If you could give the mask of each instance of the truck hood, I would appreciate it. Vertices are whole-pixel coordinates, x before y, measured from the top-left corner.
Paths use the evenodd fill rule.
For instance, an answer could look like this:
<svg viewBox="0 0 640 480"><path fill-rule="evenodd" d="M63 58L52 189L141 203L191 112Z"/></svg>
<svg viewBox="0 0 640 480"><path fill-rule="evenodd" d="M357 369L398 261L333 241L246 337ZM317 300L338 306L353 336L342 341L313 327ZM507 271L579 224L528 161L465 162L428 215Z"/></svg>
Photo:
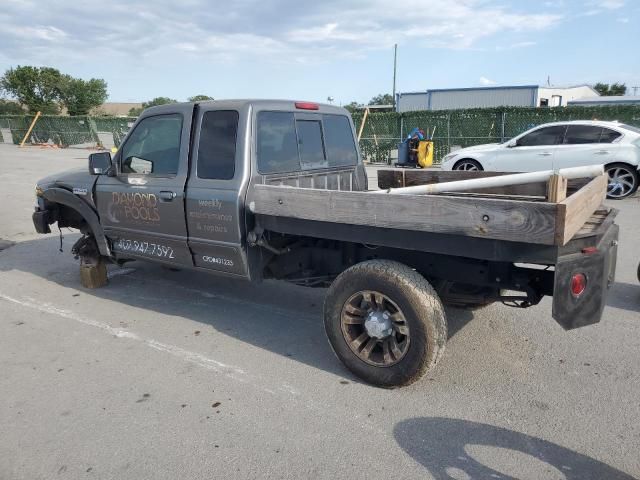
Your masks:
<svg viewBox="0 0 640 480"><path fill-rule="evenodd" d="M64 171L42 178L37 182L37 186L44 190L56 187L63 188L72 192L77 196L82 199L93 208L95 208L95 204L93 196L93 189L98 177L90 174L87 167L82 167Z"/></svg>
<svg viewBox="0 0 640 480"><path fill-rule="evenodd" d="M90 174L86 167L80 167L59 172L48 176L38 180L37 185L43 189L55 187L61 187L72 191L74 188L85 189L90 193L98 177Z"/></svg>

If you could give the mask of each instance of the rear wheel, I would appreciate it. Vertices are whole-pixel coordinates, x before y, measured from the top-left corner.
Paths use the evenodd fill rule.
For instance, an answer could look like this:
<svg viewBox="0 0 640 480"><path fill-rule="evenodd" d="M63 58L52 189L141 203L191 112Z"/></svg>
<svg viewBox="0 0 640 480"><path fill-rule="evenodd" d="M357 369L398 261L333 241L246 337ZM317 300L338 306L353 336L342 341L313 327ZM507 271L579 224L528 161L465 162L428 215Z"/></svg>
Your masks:
<svg viewBox="0 0 640 480"><path fill-rule="evenodd" d="M454 164L453 170L472 171L482 171L483 169L480 163L475 160L471 159L463 159Z"/></svg>
<svg viewBox="0 0 640 480"><path fill-rule="evenodd" d="M605 170L608 176L607 198L614 199L623 199L633 194L638 189L639 181L639 177L638 172L635 167L621 163L613 163L605 167Z"/></svg>
<svg viewBox="0 0 640 480"><path fill-rule="evenodd" d="M369 383L386 388L398 387L415 382L430 368L436 364L443 352L447 336L447 329L444 311L438 296L426 279L407 266L394 261L382 260L371 260L353 266L338 276L329 289L324 306L325 329L332 348L343 364L358 377Z"/></svg>

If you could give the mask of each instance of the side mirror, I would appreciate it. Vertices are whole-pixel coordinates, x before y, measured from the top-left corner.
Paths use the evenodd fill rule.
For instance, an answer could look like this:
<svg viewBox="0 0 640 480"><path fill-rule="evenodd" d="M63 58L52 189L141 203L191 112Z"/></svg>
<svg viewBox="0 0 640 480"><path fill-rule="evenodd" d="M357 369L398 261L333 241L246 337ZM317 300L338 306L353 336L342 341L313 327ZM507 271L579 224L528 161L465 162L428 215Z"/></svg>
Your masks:
<svg viewBox="0 0 640 480"><path fill-rule="evenodd" d="M99 175L108 174L112 167L112 163L111 156L110 152L98 152L90 154L88 159L89 165L89 171L91 175Z"/></svg>
<svg viewBox="0 0 640 480"><path fill-rule="evenodd" d="M507 148L513 148L517 146L517 142L516 140L512 140L507 144Z"/></svg>

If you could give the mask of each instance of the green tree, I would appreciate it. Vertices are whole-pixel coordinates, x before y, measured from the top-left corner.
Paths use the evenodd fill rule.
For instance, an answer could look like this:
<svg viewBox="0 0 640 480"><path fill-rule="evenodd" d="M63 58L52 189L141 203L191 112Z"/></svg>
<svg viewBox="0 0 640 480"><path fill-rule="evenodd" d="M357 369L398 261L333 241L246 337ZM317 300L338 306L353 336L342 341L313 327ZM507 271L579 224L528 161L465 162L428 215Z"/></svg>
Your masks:
<svg viewBox="0 0 640 480"><path fill-rule="evenodd" d="M594 89L602 96L620 96L626 94L627 88L625 84L618 83L608 84L600 82L594 85Z"/></svg>
<svg viewBox="0 0 640 480"><path fill-rule="evenodd" d="M60 96L60 87L63 76L57 69L47 67L17 66L19 67L8 69L0 80L0 89L6 92L12 97L16 98L20 104L25 105L31 114L39 110L43 113L59 113L58 101Z"/></svg>
<svg viewBox="0 0 640 480"><path fill-rule="evenodd" d="M138 116L147 108L154 106L164 105L173 103L177 103L177 100L166 97L157 97L153 99L146 102L143 102L141 107L132 108L129 112L129 116Z"/></svg>
<svg viewBox="0 0 640 480"><path fill-rule="evenodd" d="M188 101L191 102L207 101L214 100L214 98L207 95L200 94L188 98Z"/></svg>
<svg viewBox="0 0 640 480"><path fill-rule="evenodd" d="M21 106L16 102L3 99L0 99L0 114L23 114L25 113Z"/></svg>
<svg viewBox="0 0 640 480"><path fill-rule="evenodd" d="M362 104L359 103L355 101L350 102L350 103L343 106L346 109L352 114L357 111L362 107Z"/></svg>
<svg viewBox="0 0 640 480"><path fill-rule="evenodd" d="M60 87L60 98L61 102L67 109L69 115L88 115L90 110L103 104L107 98L107 85L104 80L93 78L87 81L69 76L64 74Z"/></svg>
<svg viewBox="0 0 640 480"><path fill-rule="evenodd" d="M369 101L368 105L392 105L394 104L394 100L392 95L390 94L380 94L375 96Z"/></svg>

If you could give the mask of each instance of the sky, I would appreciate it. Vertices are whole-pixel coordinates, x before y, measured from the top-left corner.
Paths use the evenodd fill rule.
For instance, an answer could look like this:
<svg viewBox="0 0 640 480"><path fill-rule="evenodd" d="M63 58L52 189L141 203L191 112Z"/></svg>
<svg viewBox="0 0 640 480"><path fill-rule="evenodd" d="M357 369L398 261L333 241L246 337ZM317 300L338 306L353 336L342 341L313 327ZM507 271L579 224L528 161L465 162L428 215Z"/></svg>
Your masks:
<svg viewBox="0 0 640 480"><path fill-rule="evenodd" d="M140 102L162 95L182 100L199 93L217 98L285 98L326 102L331 96L336 104L368 101L373 95L392 92L394 43L398 45L397 92L422 91L429 89L501 85L553 84L559 86L617 81L640 87L640 0L393 0L238 0L232 1L178 0L83 0L0 0L0 73L18 65L51 66L79 78L103 78L108 82L109 102Z"/></svg>

